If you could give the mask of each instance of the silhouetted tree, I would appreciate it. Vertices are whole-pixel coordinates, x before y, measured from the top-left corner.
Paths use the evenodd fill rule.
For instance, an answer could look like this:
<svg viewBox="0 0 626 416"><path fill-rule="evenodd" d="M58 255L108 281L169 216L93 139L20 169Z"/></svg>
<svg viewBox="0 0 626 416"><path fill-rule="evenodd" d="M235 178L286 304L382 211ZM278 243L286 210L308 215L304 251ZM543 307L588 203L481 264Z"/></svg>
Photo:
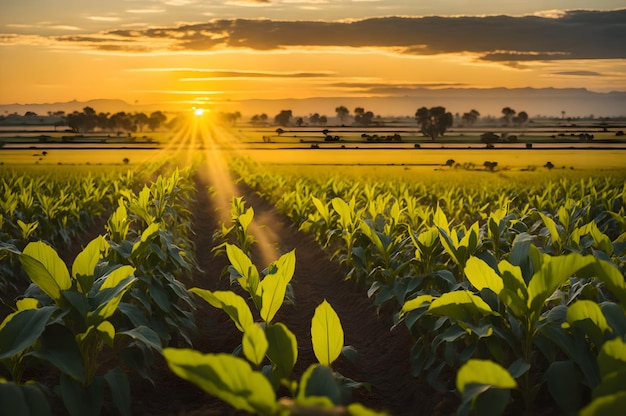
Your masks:
<svg viewBox="0 0 626 416"><path fill-rule="evenodd" d="M365 111L365 109L361 107L357 107L354 111L355 116L354 114L355 123L359 125L365 126L369 126L372 122L374 118L374 113L370 111Z"/></svg>
<svg viewBox="0 0 626 416"><path fill-rule="evenodd" d="M506 124L510 125L516 113L517 112L513 109L509 107L505 107L502 109L503 119L505 120Z"/></svg>
<svg viewBox="0 0 626 416"><path fill-rule="evenodd" d="M349 110L344 106L340 106L335 109L337 116L341 122L341 123L345 123L349 115Z"/></svg>
<svg viewBox="0 0 626 416"><path fill-rule="evenodd" d="M415 115L417 123L420 125L422 133L434 140L439 136L443 136L448 128L453 125L453 116L451 112L446 112L445 107L437 106L429 109L425 107L421 107L416 111Z"/></svg>
<svg viewBox="0 0 626 416"><path fill-rule="evenodd" d="M463 114L462 118L463 122L467 124L468 126L472 126L477 120L480 115L480 114L477 110L473 109L471 111Z"/></svg>
<svg viewBox="0 0 626 416"><path fill-rule="evenodd" d="M167 118L161 111L156 111L152 113L151 113L148 119L148 126L151 131L153 131L159 128L166 122Z"/></svg>
<svg viewBox="0 0 626 416"><path fill-rule="evenodd" d="M140 132L143 131L144 125L145 127L148 123L149 118L148 117L145 113L141 112L137 113L135 113L132 118L133 118L134 123Z"/></svg>
<svg viewBox="0 0 626 416"><path fill-rule="evenodd" d="M520 126L524 124L528 121L529 118L527 113L524 111L522 111L518 113L516 117L513 118L513 122L518 125Z"/></svg>
<svg viewBox="0 0 626 416"><path fill-rule="evenodd" d="M282 110L279 114L274 117L274 119L275 123L281 126L286 126L289 124L290 120L292 117L292 111L290 110Z"/></svg>

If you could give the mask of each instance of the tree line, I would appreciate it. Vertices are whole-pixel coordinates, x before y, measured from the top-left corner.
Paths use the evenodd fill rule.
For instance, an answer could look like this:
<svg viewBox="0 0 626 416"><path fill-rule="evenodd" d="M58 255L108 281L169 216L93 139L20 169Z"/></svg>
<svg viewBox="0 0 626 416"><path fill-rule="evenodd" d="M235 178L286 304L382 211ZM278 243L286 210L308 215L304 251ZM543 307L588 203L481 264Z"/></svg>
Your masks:
<svg viewBox="0 0 626 416"><path fill-rule="evenodd" d="M454 122L454 116L442 106L428 108L424 106L417 109L415 119L423 134L434 139L444 135L448 128L452 127ZM343 125L353 120L353 125L366 127L378 124L378 120L380 117L362 107L356 107L352 115L346 106L338 106L335 110L336 116L339 121ZM503 107L501 121L507 125L523 125L529 121L528 115L524 110L518 113L510 107ZM282 110L274 118L274 125L285 127L291 125L301 126L305 123L302 117L294 118L292 110ZM467 126L473 126L481 116L477 110L473 109L462 115L461 120ZM269 125L269 118L267 114L263 113L254 115L250 120L253 125ZM314 125L326 125L328 118L315 113L309 117L309 122Z"/></svg>

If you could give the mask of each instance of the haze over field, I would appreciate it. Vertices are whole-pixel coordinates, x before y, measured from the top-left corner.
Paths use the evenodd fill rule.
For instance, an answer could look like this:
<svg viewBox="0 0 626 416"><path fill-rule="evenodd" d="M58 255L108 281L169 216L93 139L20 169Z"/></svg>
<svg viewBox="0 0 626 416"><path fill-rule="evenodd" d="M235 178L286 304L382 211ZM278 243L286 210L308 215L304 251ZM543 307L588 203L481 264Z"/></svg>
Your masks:
<svg viewBox="0 0 626 416"><path fill-rule="evenodd" d="M332 116L334 107L360 105L382 115L413 115L417 107L441 105L456 113L476 108L484 115L497 115L504 105L526 111L531 115L605 116L626 115L626 5L623 0L577 1L527 1L419 2L412 0L110 0L106 2L63 0L25 0L0 3L0 104L50 103L99 99L120 99L137 106L177 110L196 107L247 114L293 109L296 114L319 112ZM1 106L2 114L18 107Z"/></svg>

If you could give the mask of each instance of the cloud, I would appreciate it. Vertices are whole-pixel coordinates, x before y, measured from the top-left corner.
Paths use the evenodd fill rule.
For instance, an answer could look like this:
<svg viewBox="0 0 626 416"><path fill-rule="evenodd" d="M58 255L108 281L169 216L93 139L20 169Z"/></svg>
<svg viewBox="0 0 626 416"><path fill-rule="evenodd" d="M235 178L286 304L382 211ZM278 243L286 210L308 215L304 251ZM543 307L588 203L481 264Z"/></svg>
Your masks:
<svg viewBox="0 0 626 416"><path fill-rule="evenodd" d="M84 41L88 47L104 50L145 50L150 47L171 51L209 51L236 48L243 48L261 51L323 47L377 48L408 55L428 55L458 53L469 53L484 61L503 63L515 67L518 62L578 59L625 59L626 55L622 34L626 32L626 9L608 11L568 11L561 13L549 13L550 17L530 15L523 16L397 17L386 17L349 21L280 21L265 19L220 19L203 23L129 30L116 30L85 37L58 37L58 41L80 44ZM159 11L158 9L147 9L140 12ZM95 41L99 37L106 40Z"/></svg>
<svg viewBox="0 0 626 416"><path fill-rule="evenodd" d="M592 76L590 77L604 76L606 76L598 72L592 71L582 70L578 70L580 71L567 71L557 72L553 73L556 75L575 76Z"/></svg>

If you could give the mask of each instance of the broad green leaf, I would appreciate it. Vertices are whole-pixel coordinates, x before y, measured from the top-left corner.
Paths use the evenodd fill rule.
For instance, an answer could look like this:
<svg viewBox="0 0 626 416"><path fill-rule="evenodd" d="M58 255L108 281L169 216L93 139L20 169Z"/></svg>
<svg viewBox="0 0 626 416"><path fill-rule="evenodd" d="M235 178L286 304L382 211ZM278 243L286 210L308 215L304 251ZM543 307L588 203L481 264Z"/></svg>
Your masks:
<svg viewBox="0 0 626 416"><path fill-rule="evenodd" d="M265 333L268 343L268 348L266 353L268 357L276 366L283 377L288 377L297 360L298 354L297 341L295 335L282 323L266 325Z"/></svg>
<svg viewBox="0 0 626 416"><path fill-rule="evenodd" d="M348 204L342 199L338 197L336 197L331 200L331 203L335 211L339 214L342 225L345 229L349 228L352 224L352 220L353 212Z"/></svg>
<svg viewBox="0 0 626 416"><path fill-rule="evenodd" d="M124 265L112 271L103 277L101 278L104 280L101 286L100 285L100 290L116 287L120 282L129 277L133 276L135 272L135 268L128 265Z"/></svg>
<svg viewBox="0 0 626 416"><path fill-rule="evenodd" d="M125 331L118 332L118 335L125 335L133 339L138 342L147 346L155 350L160 352L162 348L161 341L157 333L152 329L146 326L141 325L133 328L129 330Z"/></svg>
<svg viewBox="0 0 626 416"><path fill-rule="evenodd" d="M244 354L249 361L258 366L263 361L269 345L263 329L257 324L253 324L246 327L243 336L242 343L242 347Z"/></svg>
<svg viewBox="0 0 626 416"><path fill-rule="evenodd" d="M614 264L603 260L596 260L588 269L588 273L590 272L593 276L602 281L611 292L619 301L624 311L626 311L626 283L624 276Z"/></svg>
<svg viewBox="0 0 626 416"><path fill-rule="evenodd" d="M83 293L88 293L93 283L94 269L101 257L101 253L109 246L103 236L100 235L91 241L76 257L72 265L72 277L77 280L78 280L80 288Z"/></svg>
<svg viewBox="0 0 626 416"><path fill-rule="evenodd" d="M21 311L30 309L34 309L39 307L39 300L35 298L31 298L25 297L27 298L22 298L17 300L16 303L16 307L17 311Z"/></svg>
<svg viewBox="0 0 626 416"><path fill-rule="evenodd" d="M550 365L545 374L548 390L552 398L556 403L564 414L575 414L580 408L581 402L584 392L582 383L583 379L582 375L576 363L572 361L555 361Z"/></svg>
<svg viewBox="0 0 626 416"><path fill-rule="evenodd" d="M238 247L232 244L226 244L226 250L227 256L232 266L241 277L237 279L242 288L247 291L253 296L257 296L257 289L260 279L258 271L248 256Z"/></svg>
<svg viewBox="0 0 626 416"><path fill-rule="evenodd" d="M303 405L329 407L342 404L342 399L340 387L334 377L332 369L324 365L312 364L302 375L298 392L296 398L296 402Z"/></svg>
<svg viewBox="0 0 626 416"><path fill-rule="evenodd" d="M574 324L576 322L589 320L593 323L593 327L589 329L594 333L588 334L597 346L601 342L602 336L605 332L613 332L607 321L600 307L596 302L588 300L578 300L569 306L567 312L567 320L570 324Z"/></svg>
<svg viewBox="0 0 626 416"><path fill-rule="evenodd" d="M112 347L113 345L115 334L115 328L111 322L105 320L98 325L97 329L101 336L103 340L108 346Z"/></svg>
<svg viewBox="0 0 626 416"><path fill-rule="evenodd" d="M94 297L92 302L96 308L93 312L87 314L87 325L96 325L112 316L115 312L124 295L138 279L134 277L128 277L112 288L101 289Z"/></svg>
<svg viewBox="0 0 626 416"><path fill-rule="evenodd" d="M439 205L437 205L437 208L434 215L433 219L433 223L436 227L444 230L447 235L451 234L450 233L449 224L445 214L441 209Z"/></svg>
<svg viewBox="0 0 626 416"><path fill-rule="evenodd" d="M83 386L82 382L77 381L65 375L61 375L60 389L62 398L66 408L71 416L98 415L101 411L104 399L104 381L103 377L96 376L91 384L87 386Z"/></svg>
<svg viewBox="0 0 626 416"><path fill-rule="evenodd" d="M11 357L23 351L29 347L40 337L54 312L58 309L54 306L47 306L41 308L24 310L16 313L4 326L0 331L0 360Z"/></svg>
<svg viewBox="0 0 626 416"><path fill-rule="evenodd" d="M295 249L289 252L284 254L277 260L270 265L269 269L274 269L273 273L280 275L281 279L287 283L291 281L295 271L296 263Z"/></svg>
<svg viewBox="0 0 626 416"><path fill-rule="evenodd" d="M615 338L612 340L608 341L603 344L598 355L598 364L602 378L613 372L626 368L626 342L619 338Z"/></svg>
<svg viewBox="0 0 626 416"><path fill-rule="evenodd" d="M494 362L489 360L474 359L470 359L460 368L457 374L456 383L457 388L462 395L470 384L477 384L490 386L502 389L512 389L517 387L517 383L506 369Z"/></svg>
<svg viewBox="0 0 626 416"><path fill-rule="evenodd" d="M329 207L320 200L314 196L311 197L312 201L318 210L325 222L328 222L330 217Z"/></svg>
<svg viewBox="0 0 626 416"><path fill-rule="evenodd" d="M76 380L83 381L84 373L83 362L81 353L76 343L75 335L71 330L60 323L56 323L47 326L40 339L41 343L40 347L27 353L28 356L38 357L38 359L47 361L55 367L62 373L67 375Z"/></svg>
<svg viewBox="0 0 626 416"><path fill-rule="evenodd" d="M324 365L329 366L337 359L340 354L344 344L344 333L338 316L334 310L325 299L315 310L311 325L311 334L314 353L319 362Z"/></svg>
<svg viewBox="0 0 626 416"><path fill-rule="evenodd" d="M597 398L579 412L579 416L612 416L622 414L626 406L626 391L622 391L611 395L604 396Z"/></svg>
<svg viewBox="0 0 626 416"><path fill-rule="evenodd" d="M533 276L528 286L528 307L533 315L533 320L537 320L544 303L564 281L586 266L596 261L592 256L585 256L575 253L570 254L545 258L541 267Z"/></svg>
<svg viewBox="0 0 626 416"><path fill-rule="evenodd" d="M428 309L428 312L440 316L447 316L463 322L467 322L472 321L472 316L476 317L479 315L483 316L488 314L497 315L483 299L469 291L463 290L448 292L433 300Z"/></svg>
<svg viewBox="0 0 626 416"><path fill-rule="evenodd" d="M431 303L437 297L430 295L418 295L418 296L405 302L401 309L400 316L402 316L409 312Z"/></svg>
<svg viewBox="0 0 626 416"><path fill-rule="evenodd" d="M137 251L142 249L147 244L148 240L152 238L158 234L160 229L160 224L155 222L156 223L152 223L142 232L140 240L134 243L132 249L133 255Z"/></svg>
<svg viewBox="0 0 626 416"><path fill-rule="evenodd" d="M495 293L499 295L504 286L502 278L484 261L476 257L471 256L468 260L464 271L467 278L474 287L479 291L485 288L491 289Z"/></svg>
<svg viewBox="0 0 626 416"><path fill-rule="evenodd" d="M259 287L261 298L261 305L260 316L268 325L271 322L277 312L283 304L284 299L288 282L280 277L282 275L278 274L269 274L263 279L259 285Z"/></svg>
<svg viewBox="0 0 626 416"><path fill-rule="evenodd" d="M131 407L131 394L130 385L126 373L121 368L117 367L110 370L104 375L104 379L107 383L111 392L112 399L122 416L129 416L132 414Z"/></svg>
<svg viewBox="0 0 626 416"><path fill-rule="evenodd" d="M41 241L29 243L25 248L19 258L30 279L45 293L49 296L56 302L62 302L61 291L69 289L72 285L69 273L65 264L60 258L54 249Z"/></svg>
<svg viewBox="0 0 626 416"><path fill-rule="evenodd" d="M503 281L503 287L499 295L499 296L502 301L513 313L518 318L527 316L528 312L528 289L522 275L521 268L503 260L498 265Z"/></svg>
<svg viewBox="0 0 626 416"><path fill-rule="evenodd" d="M244 214L239 215L237 219L238 219L239 222L244 231L248 231L247 230L253 219L254 215L254 211L252 207L249 207Z"/></svg>
<svg viewBox="0 0 626 416"><path fill-rule="evenodd" d="M188 291L194 293L209 303L212 306L224 310L233 321L238 329L242 332L244 332L246 327L254 323L253 317L249 307L244 299L240 296L230 291L216 291L212 292L206 289L192 288Z"/></svg>
<svg viewBox="0 0 626 416"><path fill-rule="evenodd" d="M556 224L554 220L541 212L537 212L546 226L550 234L552 241L552 246L560 247L561 241L560 235Z"/></svg>
<svg viewBox="0 0 626 416"><path fill-rule="evenodd" d="M277 409L276 397L272 386L266 377L260 372L255 372L245 360L228 354L202 354L198 351L187 349L165 348L163 354L169 367L176 375L195 384L208 393L225 401L237 409L258 414L273 414Z"/></svg>
<svg viewBox="0 0 626 416"><path fill-rule="evenodd" d="M387 413L373 410L366 407L362 404L357 402L355 402L348 405L347 408L348 414L351 416L387 416Z"/></svg>

